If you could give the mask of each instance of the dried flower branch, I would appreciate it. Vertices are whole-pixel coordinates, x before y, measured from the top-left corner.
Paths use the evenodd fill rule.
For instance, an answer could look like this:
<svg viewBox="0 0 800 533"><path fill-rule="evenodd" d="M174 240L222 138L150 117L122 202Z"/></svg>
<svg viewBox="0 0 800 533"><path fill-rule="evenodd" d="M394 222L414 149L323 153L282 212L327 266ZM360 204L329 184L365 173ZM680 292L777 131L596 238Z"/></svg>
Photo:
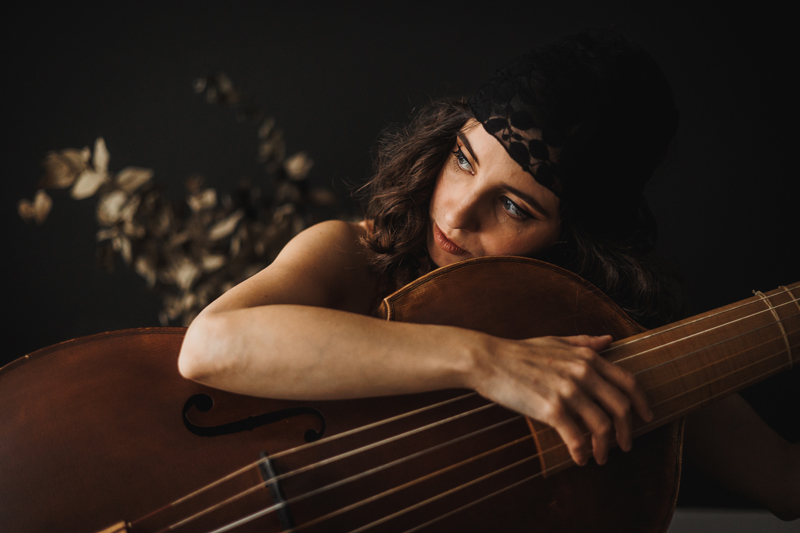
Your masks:
<svg viewBox="0 0 800 533"><path fill-rule="evenodd" d="M264 169L263 188L251 182L241 182L235 193L220 197L214 188L204 188L202 176L187 177L185 202L176 203L165 197L153 180L153 170L128 166L115 174L109 171L110 154L103 139L98 137L93 149L67 149L47 154L43 163L45 171L33 200L20 200L17 211L24 220L42 225L53 205L45 189L70 188L70 196L76 200L97 197L96 219L100 227L97 233L99 264L112 272L116 255L145 279L148 287L162 292L163 305L158 317L164 326L178 321L187 326L201 309L224 292L268 265L291 238L309 225L331 217L340 201L330 189L310 187L307 178L313 162L304 151L287 156L282 132L271 117L261 121L261 113L249 98L239 92L223 73L196 80L195 91L204 94L208 102L235 107L238 118L253 122L260 122L258 159Z"/></svg>

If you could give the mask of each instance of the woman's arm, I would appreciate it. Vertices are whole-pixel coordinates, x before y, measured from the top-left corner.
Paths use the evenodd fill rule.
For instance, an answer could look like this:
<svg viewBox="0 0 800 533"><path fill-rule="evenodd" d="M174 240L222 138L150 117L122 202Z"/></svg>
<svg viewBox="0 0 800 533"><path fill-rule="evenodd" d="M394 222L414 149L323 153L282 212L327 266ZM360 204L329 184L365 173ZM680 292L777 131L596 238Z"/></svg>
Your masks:
<svg viewBox="0 0 800 533"><path fill-rule="evenodd" d="M463 342L438 347L444 339L435 337L440 328L387 322L366 316L372 303L376 280L367 265L365 254L358 240L360 229L343 222L331 222L318 225L304 232L288 244L271 266L231 290L210 305L197 317L188 330L179 361L180 370L185 376L219 388L250 395L291 399L330 399L394 394L461 386L467 363ZM464 330L459 337L470 334Z"/></svg>
<svg viewBox="0 0 800 533"><path fill-rule="evenodd" d="M685 445L685 456L695 467L705 472L726 487L764 506L779 518L791 521L800 517L800 443L789 443L772 430L739 395L732 395L689 416L686 422Z"/></svg>
<svg viewBox="0 0 800 533"><path fill-rule="evenodd" d="M342 222L327 222L306 230L290 242L271 266L225 294L202 312L188 329L178 364L182 375L217 388L250 395L291 399L331 399L390 395L448 388L470 388L507 407L556 427L579 465L587 461L592 449L598 462L604 462L614 436L623 449L630 449L632 410L644 418L650 417L645 398L632 375L596 355L611 341L608 337L537 338L520 341L502 339L473 331L453 327L389 322L367 316L377 281L369 268L366 253L358 238L363 228ZM590 429L591 439L584 437L580 421Z"/></svg>

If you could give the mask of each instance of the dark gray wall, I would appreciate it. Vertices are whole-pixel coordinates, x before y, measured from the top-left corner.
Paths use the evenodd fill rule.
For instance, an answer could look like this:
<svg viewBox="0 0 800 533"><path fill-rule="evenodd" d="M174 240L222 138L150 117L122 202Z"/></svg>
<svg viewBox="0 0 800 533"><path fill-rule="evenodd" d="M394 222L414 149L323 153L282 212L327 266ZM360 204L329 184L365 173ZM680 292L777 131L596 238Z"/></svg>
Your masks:
<svg viewBox="0 0 800 533"><path fill-rule="evenodd" d="M193 78L221 70L250 93L286 132L290 150L307 150L316 161L312 178L324 184L358 183L368 174L370 146L384 124L404 120L412 109L432 97L468 94L498 66L520 50L588 26L613 27L650 50L672 82L682 122L667 164L646 190L661 227L661 251L679 265L687 281L694 313L750 296L751 289L768 290L800 279L795 253L798 231L795 111L796 86L789 81L797 65L789 15L780 2L761 2L746 9L710 8L705 3L584 1L495 3L476 10L472 3L444 2L423 8L406 2L370 8L296 3L294 8L268 1L223 6L208 2L151 4L119 9L108 2L90 7L21 5L22 15L4 16L4 193L0 204L7 275L4 301L9 309L2 362L54 343L106 330L157 325L158 300L135 274L121 267L113 276L95 269L93 200L77 202L57 193L51 217L43 227L28 226L15 215L18 199L32 196L41 173L40 161L48 150L89 145L102 134L110 149L112 171L128 165L147 166L174 197L181 197L184 177L198 171L220 190L231 190L239 177L256 172L254 129L237 123L228 110L209 106L191 91ZM747 397L781 430L797 440L798 371L769 381ZM623 147L611 157L626 157Z"/></svg>

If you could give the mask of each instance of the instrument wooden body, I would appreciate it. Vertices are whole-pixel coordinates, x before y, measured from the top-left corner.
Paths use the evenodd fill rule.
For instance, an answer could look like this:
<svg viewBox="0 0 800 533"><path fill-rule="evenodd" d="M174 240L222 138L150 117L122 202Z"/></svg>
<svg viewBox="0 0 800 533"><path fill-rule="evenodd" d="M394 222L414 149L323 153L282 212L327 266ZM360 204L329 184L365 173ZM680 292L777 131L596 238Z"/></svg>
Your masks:
<svg viewBox="0 0 800 533"><path fill-rule="evenodd" d="M712 379L708 362L676 380L676 368L702 356L685 358L642 380L651 390L657 422L638 425L632 452L613 451L607 464L565 469L563 448L552 430L511 413L465 390L360 400L295 402L247 397L212 389L180 377L176 363L184 332L183 328L148 328L99 334L48 347L0 369L0 523L5 531L99 531L121 521L118 531L155 532L197 516L172 530L180 532L211 531L267 511L230 531L666 531L674 508L680 474L681 416L696 407L782 369L781 364L742 363L750 377L735 376L731 349L719 360L737 384ZM617 339L633 336L637 348L657 341L584 280L546 264L519 258L468 261L438 270L385 299L383 309L388 319L457 325L508 337L610 333ZM769 340L746 341L769 349L800 340L800 313L785 305L778 310L789 335L775 335L776 323L770 312L762 313ZM618 342L611 358L634 369L654 362L628 356L634 344ZM694 378L710 383L698 388L706 397L675 403L673 391L691 389ZM228 475L225 481L186 499L193 492ZM775 304L790 303L781 295L770 297ZM262 453L271 459L256 465ZM732 336L718 328L713 335Z"/></svg>

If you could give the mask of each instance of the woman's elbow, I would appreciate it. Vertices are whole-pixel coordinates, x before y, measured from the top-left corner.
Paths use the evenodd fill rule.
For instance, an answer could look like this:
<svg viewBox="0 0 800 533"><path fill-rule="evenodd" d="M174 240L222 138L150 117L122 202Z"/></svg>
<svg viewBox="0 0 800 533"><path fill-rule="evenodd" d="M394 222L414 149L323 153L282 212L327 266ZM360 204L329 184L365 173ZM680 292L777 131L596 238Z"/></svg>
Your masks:
<svg viewBox="0 0 800 533"><path fill-rule="evenodd" d="M178 369L183 378L206 383L224 370L225 364L219 345L223 340L215 333L219 328L220 317L201 313L191 324L185 335L178 358Z"/></svg>

